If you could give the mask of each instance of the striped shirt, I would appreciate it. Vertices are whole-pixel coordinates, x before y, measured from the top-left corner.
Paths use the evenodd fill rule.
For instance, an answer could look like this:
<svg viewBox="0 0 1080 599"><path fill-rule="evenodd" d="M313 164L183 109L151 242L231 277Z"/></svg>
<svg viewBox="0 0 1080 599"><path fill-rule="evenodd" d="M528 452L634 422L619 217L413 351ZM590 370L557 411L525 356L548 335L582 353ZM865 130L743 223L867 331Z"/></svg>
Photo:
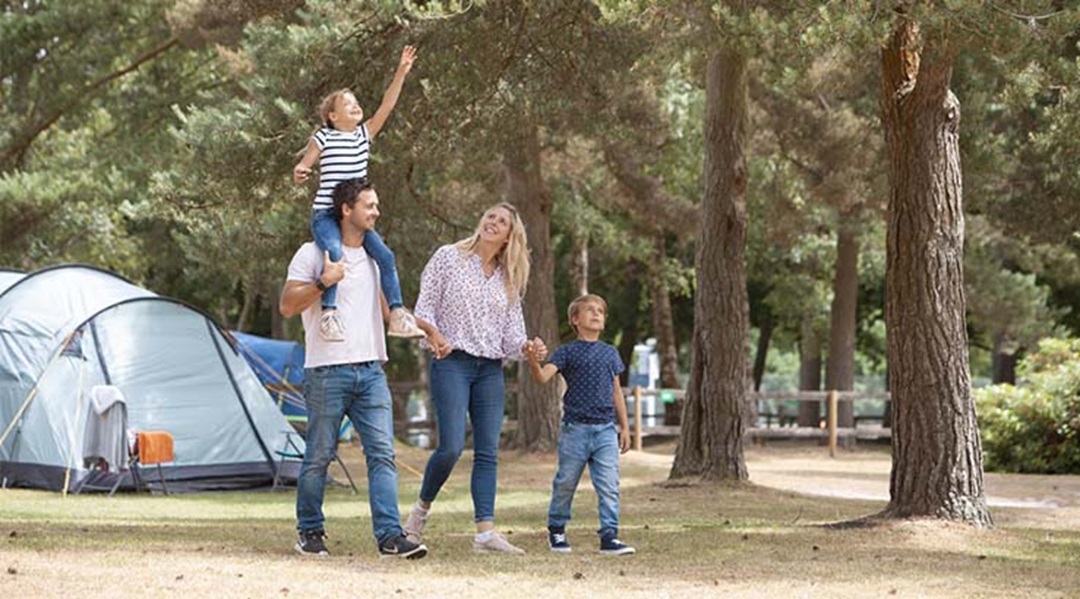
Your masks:
<svg viewBox="0 0 1080 599"><path fill-rule="evenodd" d="M527 339L521 300L508 301L501 268L496 268L491 277L484 274L481 258L474 253L461 251L451 244L437 250L422 272L420 293L415 308L415 315L434 325L454 348L482 358L521 360L522 348ZM420 343L426 349L426 339Z"/></svg>
<svg viewBox="0 0 1080 599"><path fill-rule="evenodd" d="M313 205L313 209L331 209L333 204L332 193L336 185L343 180L367 177L370 141L366 124L362 124L350 133L327 127L319 128L312 138L320 151L319 164L319 186Z"/></svg>

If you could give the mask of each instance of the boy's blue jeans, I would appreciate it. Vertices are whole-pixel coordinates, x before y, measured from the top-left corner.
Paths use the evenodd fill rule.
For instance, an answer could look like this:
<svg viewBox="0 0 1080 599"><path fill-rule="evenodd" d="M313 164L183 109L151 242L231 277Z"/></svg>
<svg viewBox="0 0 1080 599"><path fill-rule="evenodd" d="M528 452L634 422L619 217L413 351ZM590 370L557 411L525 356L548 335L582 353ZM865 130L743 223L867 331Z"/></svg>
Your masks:
<svg viewBox="0 0 1080 599"><path fill-rule="evenodd" d="M562 422L558 447L558 467L553 483L553 489L548 518L549 528L563 529L571 519L571 508L575 492L584 469L588 464L590 477L598 496L599 534L602 538L617 537L620 505L619 478L619 448L617 430L614 423L590 424Z"/></svg>
<svg viewBox="0 0 1080 599"><path fill-rule="evenodd" d="M433 502L452 471L464 448L466 415L472 423L473 433L474 461L471 476L471 490L475 522L493 521L497 473L497 455L504 413L505 387L501 360L477 357L459 350L444 358L432 361L430 372L431 395L436 411L438 430L438 445L427 463L419 497L422 502Z"/></svg>
<svg viewBox="0 0 1080 599"><path fill-rule="evenodd" d="M305 370L305 396L308 414L306 449L297 485L296 511L299 531L324 530L323 500L328 466L336 450L339 429L345 415L349 417L360 436L366 460L369 489L369 501L375 538L379 542L402 533L398 503L398 479L394 449L392 400L383 369L378 361L317 367Z"/></svg>
<svg viewBox="0 0 1080 599"><path fill-rule="evenodd" d="M376 231L372 230L364 234L363 246L368 255L375 261L379 268L381 288L390 309L403 307L403 302L394 253L383 241ZM338 262L343 255L340 225L331 209L314 209L311 218L311 231L317 245L321 250L329 252L331 261ZM322 305L324 309L336 308L336 299L337 287L335 283L322 293Z"/></svg>

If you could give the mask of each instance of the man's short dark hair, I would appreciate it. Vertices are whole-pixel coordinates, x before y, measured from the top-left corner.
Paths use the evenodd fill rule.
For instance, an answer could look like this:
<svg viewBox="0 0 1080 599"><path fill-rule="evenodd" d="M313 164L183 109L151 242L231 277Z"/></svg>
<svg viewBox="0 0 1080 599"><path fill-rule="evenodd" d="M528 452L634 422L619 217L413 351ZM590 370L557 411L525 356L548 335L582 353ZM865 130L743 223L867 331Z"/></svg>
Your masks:
<svg viewBox="0 0 1080 599"><path fill-rule="evenodd" d="M342 205L348 205L352 210L361 192L368 190L374 190L374 185L366 178L355 178L342 181L336 185L332 192L333 210L335 219L339 221L343 218L343 214Z"/></svg>

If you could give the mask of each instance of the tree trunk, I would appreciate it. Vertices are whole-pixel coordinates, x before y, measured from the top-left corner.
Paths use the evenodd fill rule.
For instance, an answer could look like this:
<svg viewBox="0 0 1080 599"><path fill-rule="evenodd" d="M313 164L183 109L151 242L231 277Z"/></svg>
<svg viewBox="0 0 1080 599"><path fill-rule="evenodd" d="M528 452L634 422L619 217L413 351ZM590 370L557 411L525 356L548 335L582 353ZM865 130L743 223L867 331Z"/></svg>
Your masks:
<svg viewBox="0 0 1080 599"><path fill-rule="evenodd" d="M663 266L666 261L666 250L664 237L661 232L654 237L655 261L651 270L652 278L652 326L657 339L657 348L660 366L660 376L659 387L663 389L676 389L681 387L678 375L678 356L673 321L669 287L664 276ZM664 425L678 426L681 422L682 401L677 400L665 406Z"/></svg>
<svg viewBox="0 0 1080 599"><path fill-rule="evenodd" d="M250 322L254 306L257 298L256 294L247 284L241 283L243 291L243 302L235 324L235 330L242 332L246 332L250 331Z"/></svg>
<svg viewBox="0 0 1080 599"><path fill-rule="evenodd" d="M588 294L589 245L589 241L588 237L578 231L573 237L572 250L573 254L572 259L572 283L574 292L576 297Z"/></svg>
<svg viewBox="0 0 1080 599"><path fill-rule="evenodd" d="M755 392L760 390L764 374L767 364L767 357L772 335L775 325L772 316L768 315L762 321L752 369L752 387Z"/></svg>
<svg viewBox="0 0 1080 599"><path fill-rule="evenodd" d="M277 308L280 301L280 288L275 284L271 283L268 287L268 300L270 308L270 315L271 323L270 328L271 338L276 339L286 339L284 320Z"/></svg>
<svg viewBox="0 0 1080 599"><path fill-rule="evenodd" d="M858 283L858 262L859 240L858 234L850 228L841 225L838 233L836 267L834 280L828 357L826 367L826 390L854 391ZM837 403L837 421L839 427L855 427L854 404L848 400Z"/></svg>
<svg viewBox="0 0 1080 599"><path fill-rule="evenodd" d="M696 263L698 285L695 298L691 372L680 437L671 473L672 478L699 475L708 480L746 480L748 476L743 449L744 432L750 412L748 403L749 371L748 350L749 314L745 267L746 216L745 201L748 174L745 154L748 118L748 62L746 56L737 51L725 48L710 53L706 69L706 112L704 126L705 150L702 225Z"/></svg>
<svg viewBox="0 0 1080 599"><path fill-rule="evenodd" d="M658 234L655 239L657 262L653 270L652 293L652 322L657 341L657 348L660 364L660 387L670 389L679 388L677 346L675 336L669 287L661 267L666 260L666 253L665 242L662 234Z"/></svg>
<svg viewBox="0 0 1080 599"><path fill-rule="evenodd" d="M888 211L886 301L890 388L892 396L892 448L891 499L881 516L894 518L925 517L964 521L983 527L993 524L983 491L982 453L970 383L963 283L963 236L962 177L959 152L959 101L950 89L954 53L941 39L928 39L924 49L917 23L903 14L882 54L883 120L890 160L891 192Z"/></svg>
<svg viewBox="0 0 1080 599"><path fill-rule="evenodd" d="M800 345L800 358L799 389L805 391L821 391L821 379L822 353L820 336L813 326L813 317L806 316L801 326ZM799 401L797 424L802 427L819 427L821 420L821 401Z"/></svg>
<svg viewBox="0 0 1080 599"><path fill-rule="evenodd" d="M1010 384L1015 385L1016 381L1017 352L1008 353L1004 351L1006 340L1003 334L996 334L994 340L994 346L992 352L992 384Z"/></svg>
<svg viewBox="0 0 1080 599"><path fill-rule="evenodd" d="M544 189L540 169L540 148L535 125L528 124L523 135L509 145L504 157L507 199L517 207L526 228L531 256L531 267L527 293L524 302L526 328L530 337L538 336L549 344L558 340L558 319L554 294L554 259L550 238L550 222L553 204L552 196ZM560 397L555 384L542 385L534 382L531 376L523 376L519 388L517 407L518 426L511 444L517 449L533 452L548 452L555 449L561 413Z"/></svg>

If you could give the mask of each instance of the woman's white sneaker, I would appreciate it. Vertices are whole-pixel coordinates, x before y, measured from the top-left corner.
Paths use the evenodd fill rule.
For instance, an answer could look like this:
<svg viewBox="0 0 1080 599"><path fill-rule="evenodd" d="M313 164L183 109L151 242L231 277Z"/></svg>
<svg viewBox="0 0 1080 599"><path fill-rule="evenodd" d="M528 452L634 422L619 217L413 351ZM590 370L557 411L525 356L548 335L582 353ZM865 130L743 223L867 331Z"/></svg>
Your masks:
<svg viewBox="0 0 1080 599"><path fill-rule="evenodd" d="M487 533L480 533L475 536L473 542L473 551L482 553L486 552L518 554L525 554L524 550L512 544L500 533L496 531L490 531Z"/></svg>
<svg viewBox="0 0 1080 599"><path fill-rule="evenodd" d="M403 527L406 537L411 541L415 543L420 543L428 517L429 511L422 508L417 501L412 507L407 517Z"/></svg>

